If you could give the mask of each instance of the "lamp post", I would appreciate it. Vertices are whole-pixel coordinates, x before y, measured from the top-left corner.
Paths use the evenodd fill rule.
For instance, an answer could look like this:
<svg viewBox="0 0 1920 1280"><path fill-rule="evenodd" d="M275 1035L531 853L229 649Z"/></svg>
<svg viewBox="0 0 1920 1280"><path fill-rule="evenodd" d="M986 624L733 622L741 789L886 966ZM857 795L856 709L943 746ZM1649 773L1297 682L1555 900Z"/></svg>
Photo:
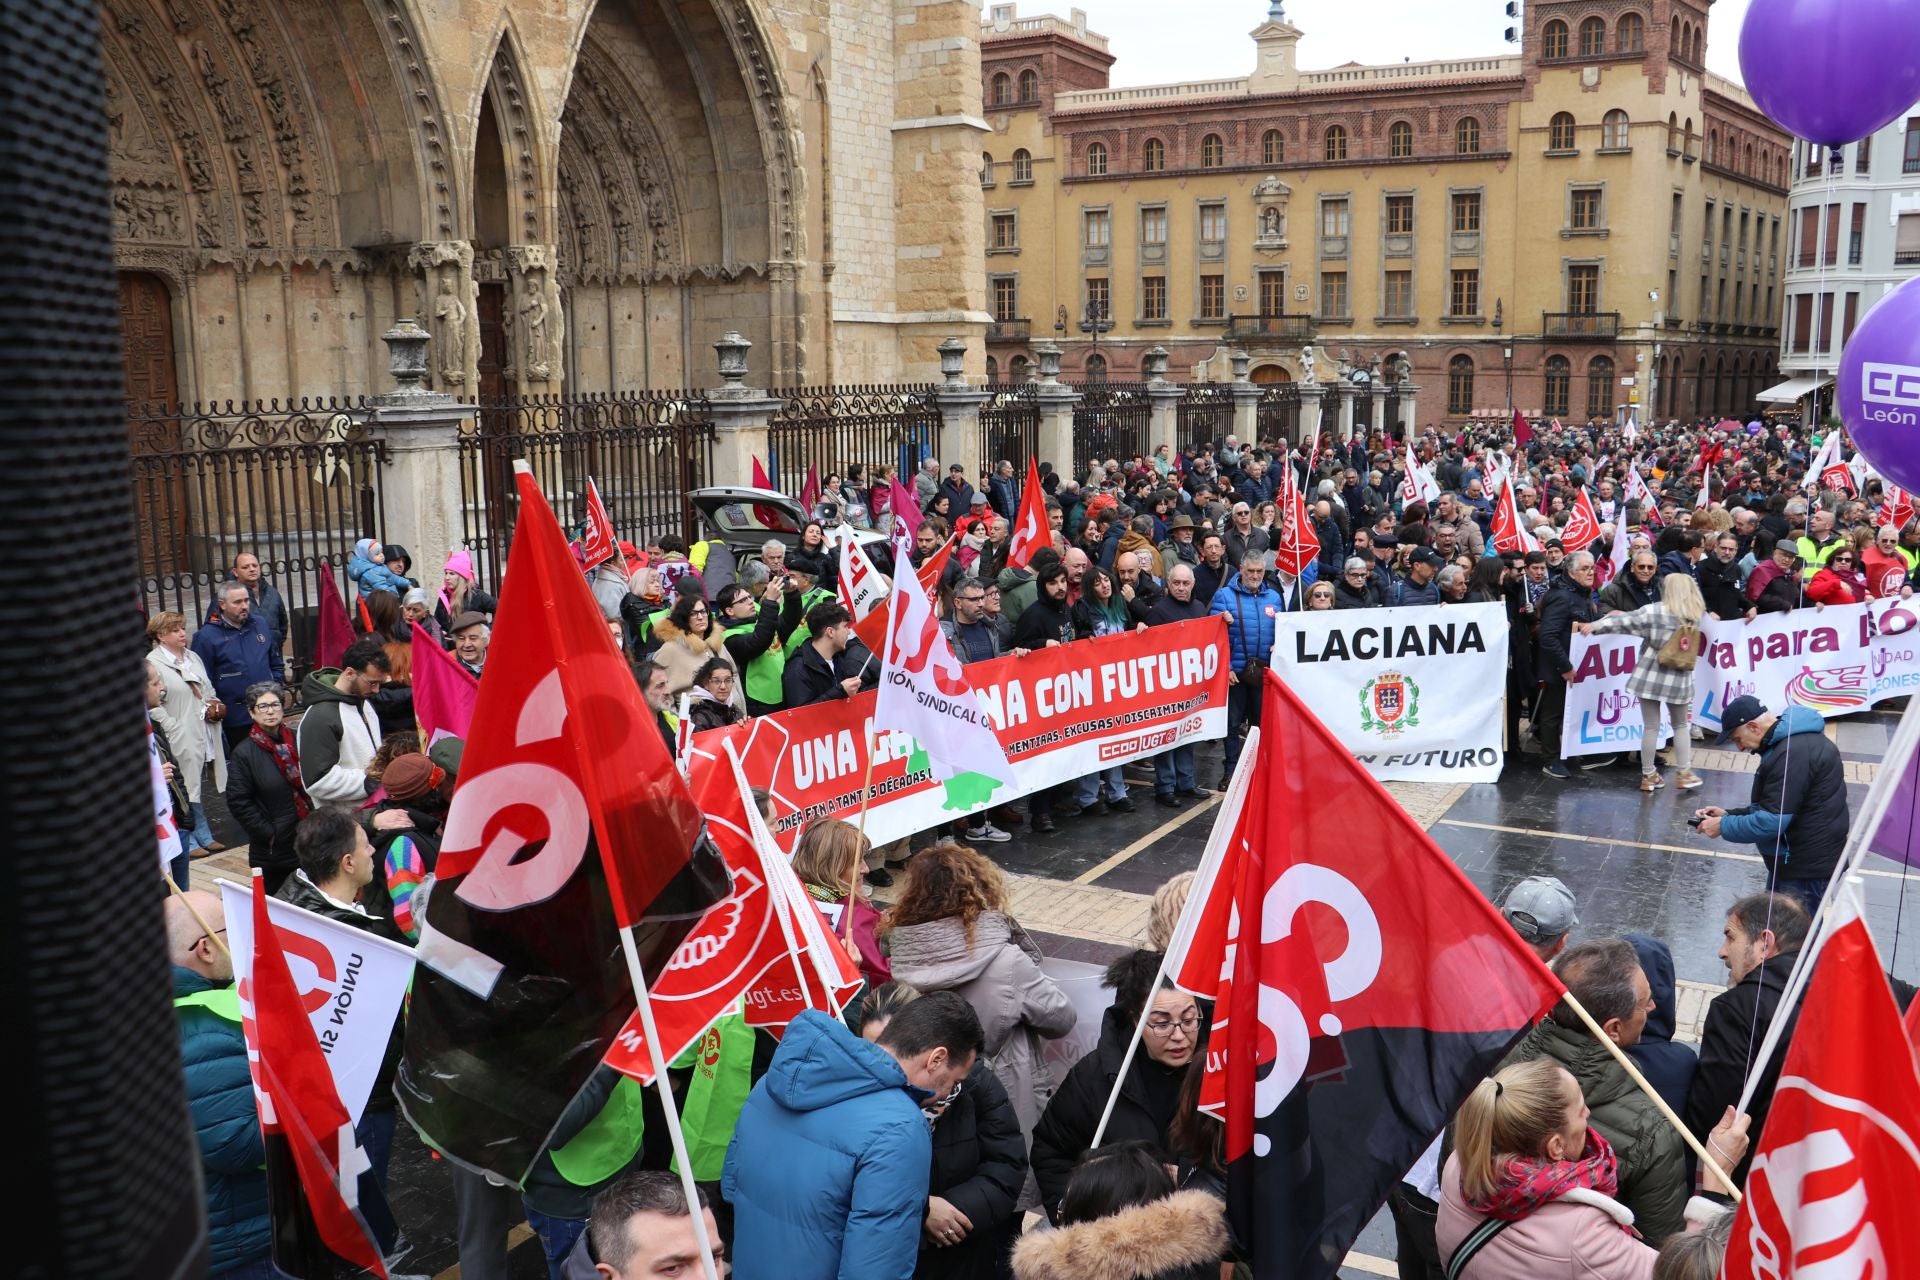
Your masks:
<svg viewBox="0 0 1920 1280"><path fill-rule="evenodd" d="M1512 370L1513 348L1511 342L1505 341L1501 334L1504 328L1504 299L1497 299L1495 315L1492 322L1492 327L1498 340L1502 341L1502 351L1505 376L1507 413L1511 415L1513 408L1512 381Z"/></svg>
<svg viewBox="0 0 1920 1280"><path fill-rule="evenodd" d="M1084 315L1079 326L1081 332L1090 335L1091 341L1090 349L1085 364L1090 367L1092 361L1098 354L1099 335L1112 329L1113 324L1106 306L1091 298L1086 303ZM1093 381L1090 375L1087 381Z"/></svg>

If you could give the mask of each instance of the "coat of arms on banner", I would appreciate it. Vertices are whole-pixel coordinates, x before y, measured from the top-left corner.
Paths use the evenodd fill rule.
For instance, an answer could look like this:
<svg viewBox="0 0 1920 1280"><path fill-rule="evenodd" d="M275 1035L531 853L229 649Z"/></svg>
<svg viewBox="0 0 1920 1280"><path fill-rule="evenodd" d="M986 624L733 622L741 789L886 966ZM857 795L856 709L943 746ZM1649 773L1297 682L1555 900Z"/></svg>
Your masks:
<svg viewBox="0 0 1920 1280"><path fill-rule="evenodd" d="M1359 693L1363 731L1390 738L1396 736L1406 729L1418 726L1419 688L1415 682L1398 671L1387 671L1369 680Z"/></svg>

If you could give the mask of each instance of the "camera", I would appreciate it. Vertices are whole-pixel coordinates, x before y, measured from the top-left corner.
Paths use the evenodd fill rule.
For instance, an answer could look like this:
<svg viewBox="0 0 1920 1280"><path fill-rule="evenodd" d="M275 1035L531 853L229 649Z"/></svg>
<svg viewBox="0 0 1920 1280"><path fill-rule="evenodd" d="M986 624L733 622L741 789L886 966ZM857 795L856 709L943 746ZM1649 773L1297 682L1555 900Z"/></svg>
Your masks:
<svg viewBox="0 0 1920 1280"><path fill-rule="evenodd" d="M1690 816L1687 820L1687 825L1695 829L1700 828L1704 820L1700 815Z"/></svg>

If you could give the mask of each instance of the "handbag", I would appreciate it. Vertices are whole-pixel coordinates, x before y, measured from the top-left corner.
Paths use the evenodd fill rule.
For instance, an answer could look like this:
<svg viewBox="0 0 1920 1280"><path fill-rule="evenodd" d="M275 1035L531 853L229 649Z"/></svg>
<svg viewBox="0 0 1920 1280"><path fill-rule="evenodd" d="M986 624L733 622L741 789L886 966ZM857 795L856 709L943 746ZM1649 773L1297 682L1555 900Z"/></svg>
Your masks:
<svg viewBox="0 0 1920 1280"><path fill-rule="evenodd" d="M1656 653L1656 663L1663 668L1681 671L1693 671L1699 657L1700 647L1700 633L1697 626L1683 623Z"/></svg>

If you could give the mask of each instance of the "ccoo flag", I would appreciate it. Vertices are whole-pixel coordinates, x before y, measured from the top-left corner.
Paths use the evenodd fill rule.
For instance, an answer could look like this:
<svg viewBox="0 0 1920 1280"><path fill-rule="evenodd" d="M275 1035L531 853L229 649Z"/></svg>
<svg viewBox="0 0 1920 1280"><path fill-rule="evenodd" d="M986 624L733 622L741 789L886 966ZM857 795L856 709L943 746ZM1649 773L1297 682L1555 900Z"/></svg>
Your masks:
<svg viewBox="0 0 1920 1280"><path fill-rule="evenodd" d="M1169 947L1176 984L1217 1004L1200 1105L1224 1118L1230 1218L1258 1278L1320 1280L1334 1276L1359 1233L1472 1088L1558 999L1564 990L1463 874L1271 670L1265 678L1261 734L1241 810L1217 864L1194 885L1203 905Z"/></svg>

